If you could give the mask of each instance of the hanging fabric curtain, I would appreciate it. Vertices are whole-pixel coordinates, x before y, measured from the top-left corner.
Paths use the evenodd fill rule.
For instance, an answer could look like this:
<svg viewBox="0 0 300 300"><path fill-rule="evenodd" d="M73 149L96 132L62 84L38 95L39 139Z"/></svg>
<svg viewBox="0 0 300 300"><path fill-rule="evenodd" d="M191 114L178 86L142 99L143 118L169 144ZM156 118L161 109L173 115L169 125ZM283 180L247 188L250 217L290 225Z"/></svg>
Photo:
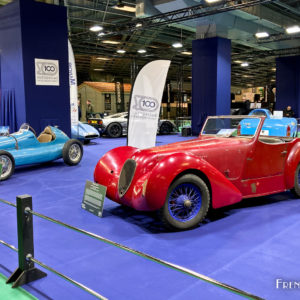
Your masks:
<svg viewBox="0 0 300 300"><path fill-rule="evenodd" d="M3 90L1 91L0 110L0 125L3 126L9 126L10 132L14 132L17 131L16 109L15 102L15 91L13 90Z"/></svg>

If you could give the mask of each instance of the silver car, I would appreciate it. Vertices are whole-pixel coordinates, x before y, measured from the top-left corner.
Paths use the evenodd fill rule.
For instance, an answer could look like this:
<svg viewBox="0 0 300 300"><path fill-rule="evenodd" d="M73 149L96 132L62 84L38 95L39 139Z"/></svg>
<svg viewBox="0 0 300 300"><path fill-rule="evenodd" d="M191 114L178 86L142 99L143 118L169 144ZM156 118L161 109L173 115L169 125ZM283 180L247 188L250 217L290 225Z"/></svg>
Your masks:
<svg viewBox="0 0 300 300"><path fill-rule="evenodd" d="M128 112L121 112L123 113L119 113L115 114L102 118L102 124L99 130L101 133L101 135L109 135L107 136L112 137L116 138L119 137L123 135L127 135L127 130ZM175 131L176 130L176 126L175 125L172 121L168 120L159 120L158 125L158 134L169 134Z"/></svg>

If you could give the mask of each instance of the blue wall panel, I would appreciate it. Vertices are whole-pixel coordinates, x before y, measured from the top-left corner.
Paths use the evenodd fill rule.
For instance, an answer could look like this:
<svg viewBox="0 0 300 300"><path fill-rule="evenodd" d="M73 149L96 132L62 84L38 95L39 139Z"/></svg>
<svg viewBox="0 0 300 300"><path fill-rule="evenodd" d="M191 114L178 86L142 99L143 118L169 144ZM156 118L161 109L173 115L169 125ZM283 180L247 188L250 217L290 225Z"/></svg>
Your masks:
<svg viewBox="0 0 300 300"><path fill-rule="evenodd" d="M281 57L276 59L276 103L275 110L282 110L290 105L298 118L300 115L300 56L294 56L292 57Z"/></svg>
<svg viewBox="0 0 300 300"><path fill-rule="evenodd" d="M199 134L201 127L207 116L211 115L230 114L230 95L231 73L231 41L226 39L215 37L217 38L212 38L193 41L192 74L192 131L194 135Z"/></svg>
<svg viewBox="0 0 300 300"><path fill-rule="evenodd" d="M36 2L31 0L19 0L1 8L0 11L0 38L1 60L1 76L2 80L1 85L3 93L7 90L11 90L15 91L16 110L16 115L18 126L23 122L27 122L39 132L43 129L44 124L59 125L61 129L70 135L70 108L69 91L68 48L67 39L68 39L66 7L64 7ZM59 60L60 86L39 86L35 85L35 58Z"/></svg>
<svg viewBox="0 0 300 300"><path fill-rule="evenodd" d="M3 118L4 110L4 106L7 99L10 94L14 94L16 103L15 110L17 121L16 128L26 121L25 100L25 94L23 76L24 73L23 68L23 58L21 49L22 45L21 31L20 12L19 2L17 1L0 8L0 45L1 67L0 71L1 73L1 95L0 102L1 100L0 111L0 125L6 125L10 126L11 130L15 130L13 122L9 122Z"/></svg>
<svg viewBox="0 0 300 300"><path fill-rule="evenodd" d="M54 119L58 120L57 124L50 125L57 125L66 133L70 136L70 111L69 88L68 48L68 43L67 17L65 7L53 5L49 5L32 1L21 1L22 36L24 65L25 97L26 97L26 117L28 122L35 128L42 131L42 127L47 119L49 124ZM35 67L34 58L59 60L60 86L35 86Z"/></svg>

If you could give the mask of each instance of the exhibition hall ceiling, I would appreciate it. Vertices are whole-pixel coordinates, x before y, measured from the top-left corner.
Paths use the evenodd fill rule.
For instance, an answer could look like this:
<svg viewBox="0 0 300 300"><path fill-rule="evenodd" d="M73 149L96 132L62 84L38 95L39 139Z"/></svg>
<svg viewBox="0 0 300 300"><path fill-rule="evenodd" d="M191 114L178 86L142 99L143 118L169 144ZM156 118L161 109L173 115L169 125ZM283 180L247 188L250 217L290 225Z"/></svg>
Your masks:
<svg viewBox="0 0 300 300"><path fill-rule="evenodd" d="M156 59L172 59L169 79L176 80L182 77L185 82L191 80L191 60L192 41L197 38L203 38L217 36L232 39L232 85L241 87L260 86L274 84L276 71L275 58L281 56L300 55L300 34L295 26L300 26L300 0L239 0L235 1L221 0L182 0L178 1L164 0L42 0L47 3L66 6L68 14L69 37L75 53L77 69L80 81L102 78L109 81L116 77L132 78L146 62ZM89 30L94 25L98 25L103 28L97 32ZM0 0L0 6L12 1ZM291 27L295 29L293 33L286 32ZM263 33L263 37L257 37L256 33ZM178 46L183 46L175 48L174 43Z"/></svg>

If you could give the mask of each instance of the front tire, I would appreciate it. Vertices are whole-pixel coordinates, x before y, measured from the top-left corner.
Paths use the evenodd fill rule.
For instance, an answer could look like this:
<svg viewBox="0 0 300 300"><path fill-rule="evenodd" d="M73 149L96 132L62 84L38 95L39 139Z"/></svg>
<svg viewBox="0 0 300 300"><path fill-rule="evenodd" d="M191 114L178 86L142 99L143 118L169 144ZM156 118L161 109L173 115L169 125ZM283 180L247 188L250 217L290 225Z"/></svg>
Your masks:
<svg viewBox="0 0 300 300"><path fill-rule="evenodd" d="M160 127L160 131L159 129L160 134L170 134L172 132L173 128L171 124L172 123L167 122L163 122Z"/></svg>
<svg viewBox="0 0 300 300"><path fill-rule="evenodd" d="M117 138L121 136L122 134L122 126L118 123L112 123L108 126L107 131L107 133L109 137L113 138Z"/></svg>
<svg viewBox="0 0 300 300"><path fill-rule="evenodd" d="M64 162L69 165L71 166L76 165L81 161L83 153L83 148L81 142L78 141L74 139L69 139L65 144L63 148L62 154Z"/></svg>
<svg viewBox="0 0 300 300"><path fill-rule="evenodd" d="M2 171L0 174L0 181L3 181L9 178L14 172L15 166L15 162L13 157L9 152L1 150L0 153L0 162L2 165Z"/></svg>
<svg viewBox="0 0 300 300"><path fill-rule="evenodd" d="M206 216L209 208L210 200L210 195L209 190L205 182L197 176L193 174L187 174L174 181L169 188L164 205L160 211L162 221L168 229L177 230L185 230L190 229L198 225Z"/></svg>
<svg viewBox="0 0 300 300"><path fill-rule="evenodd" d="M298 165L295 172L294 179L294 188L292 188L292 192L299 198L300 198L300 164L298 164Z"/></svg>

